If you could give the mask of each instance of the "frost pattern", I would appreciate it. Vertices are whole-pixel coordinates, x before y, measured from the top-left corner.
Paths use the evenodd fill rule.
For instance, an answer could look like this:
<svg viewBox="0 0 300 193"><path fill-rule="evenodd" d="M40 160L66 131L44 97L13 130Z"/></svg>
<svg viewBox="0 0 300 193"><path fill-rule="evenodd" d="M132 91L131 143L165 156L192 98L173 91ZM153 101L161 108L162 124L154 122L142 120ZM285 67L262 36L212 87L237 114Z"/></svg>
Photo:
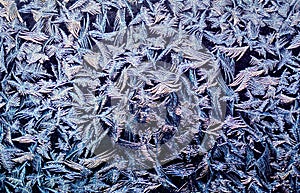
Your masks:
<svg viewBox="0 0 300 193"><path fill-rule="evenodd" d="M299 66L299 24L300 5L298 0L186 0L64 0L0 0L0 171L0 192L193 192L299 192L300 161ZM151 92L153 99L168 92L169 105L166 109L170 123L176 126L177 116L186 113L178 108L175 91L180 91L173 75L163 74L172 71L170 65L166 71L155 68L158 63L176 64L173 70L178 70L192 86L185 92L193 92L198 98L198 122L191 122L200 125L187 147L170 162L162 164L148 155L147 147L139 147L153 165L152 169L141 168L129 169L136 160L115 156L114 149L104 149L110 145L101 144L107 135L111 141L126 138L115 129L114 104L110 97L118 95L118 90L126 89L125 82L137 86L134 78L148 84L130 97L140 97L144 91ZM146 110L141 107L141 100L132 100L132 111L138 111L142 122ZM173 84L165 85L150 79L165 78ZM221 119L222 102L226 102L226 120ZM204 141L212 142L205 151L200 151ZM209 50L209 60L202 53L203 48ZM127 146L134 146L135 140L126 140ZM180 134L178 140L187 140L187 136ZM161 138L161 143L170 139L166 136ZM99 146L105 148L93 155ZM123 119L119 119L122 124L130 123ZM209 69L204 67L207 62L211 65ZM147 65L138 65L147 61Z"/></svg>

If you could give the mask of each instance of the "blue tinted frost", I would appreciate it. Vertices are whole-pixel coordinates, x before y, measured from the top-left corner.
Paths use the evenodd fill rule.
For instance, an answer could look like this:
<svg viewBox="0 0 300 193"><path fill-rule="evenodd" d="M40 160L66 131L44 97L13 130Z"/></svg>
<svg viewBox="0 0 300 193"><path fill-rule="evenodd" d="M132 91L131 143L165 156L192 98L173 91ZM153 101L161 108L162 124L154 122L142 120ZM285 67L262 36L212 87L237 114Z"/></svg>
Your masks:
<svg viewBox="0 0 300 193"><path fill-rule="evenodd" d="M0 0L0 183L0 192L50 192L92 192L242 192L299 192L300 161L299 157L300 129L299 98L300 4L298 0L119 0Z"/></svg>

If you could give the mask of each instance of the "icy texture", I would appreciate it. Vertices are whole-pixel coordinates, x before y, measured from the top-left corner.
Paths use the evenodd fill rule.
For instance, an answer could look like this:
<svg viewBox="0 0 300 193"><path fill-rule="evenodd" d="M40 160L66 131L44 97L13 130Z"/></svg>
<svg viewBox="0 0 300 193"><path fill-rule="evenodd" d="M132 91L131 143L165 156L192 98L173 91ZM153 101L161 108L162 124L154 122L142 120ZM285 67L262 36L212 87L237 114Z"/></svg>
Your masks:
<svg viewBox="0 0 300 193"><path fill-rule="evenodd" d="M0 0L0 192L83 192L238 192L300 192L300 122L299 105L300 69L299 65L300 39L300 2L296 0L151 0L32 0Z"/></svg>

